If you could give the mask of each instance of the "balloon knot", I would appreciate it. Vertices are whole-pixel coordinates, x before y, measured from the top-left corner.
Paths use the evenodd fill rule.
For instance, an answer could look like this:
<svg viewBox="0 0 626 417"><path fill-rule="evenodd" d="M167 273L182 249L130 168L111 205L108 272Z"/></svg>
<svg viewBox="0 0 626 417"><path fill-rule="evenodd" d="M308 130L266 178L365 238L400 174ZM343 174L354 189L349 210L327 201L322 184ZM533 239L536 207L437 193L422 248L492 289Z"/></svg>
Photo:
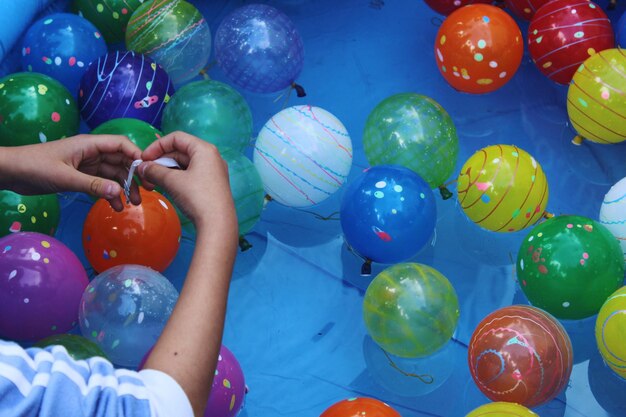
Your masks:
<svg viewBox="0 0 626 417"><path fill-rule="evenodd" d="M443 200L447 200L451 198L453 195L453 193L448 190L445 186L446 185L442 185L438 187L440 192L440 194Z"/></svg>
<svg viewBox="0 0 626 417"><path fill-rule="evenodd" d="M241 252L244 252L252 248L252 244L249 243L249 241L247 241L243 235L239 237L239 245Z"/></svg>
<svg viewBox="0 0 626 417"><path fill-rule="evenodd" d="M291 84L292 88L296 90L297 97L301 98L306 96L306 93L303 87L295 82Z"/></svg>
<svg viewBox="0 0 626 417"><path fill-rule="evenodd" d="M370 276L371 274L371 265L372 261L370 259L366 259L361 268L361 276Z"/></svg>
<svg viewBox="0 0 626 417"><path fill-rule="evenodd" d="M583 142L583 137L579 135L578 135L574 137L572 141L573 144L578 146L582 144Z"/></svg>

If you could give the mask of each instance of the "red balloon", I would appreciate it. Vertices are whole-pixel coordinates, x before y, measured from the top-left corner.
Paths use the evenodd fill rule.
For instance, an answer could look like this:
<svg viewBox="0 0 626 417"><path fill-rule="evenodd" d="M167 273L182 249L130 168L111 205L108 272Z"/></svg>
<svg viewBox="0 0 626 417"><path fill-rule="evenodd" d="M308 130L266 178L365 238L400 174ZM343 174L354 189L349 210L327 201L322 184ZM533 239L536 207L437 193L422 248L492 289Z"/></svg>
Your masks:
<svg viewBox="0 0 626 417"><path fill-rule="evenodd" d="M614 33L609 19L602 9L594 3L586 0L554 0L541 7L530 22L528 33L528 41L529 51L534 62L541 72L557 83L565 85L569 83L579 66L590 56L600 51L614 47Z"/></svg>
<svg viewBox="0 0 626 417"><path fill-rule="evenodd" d="M530 20L534 15L540 7L552 0L505 0L506 6L517 16L521 18L526 20Z"/></svg>
<svg viewBox="0 0 626 417"><path fill-rule="evenodd" d="M400 414L388 405L378 400L370 398L352 398L337 402L322 413L319 417L401 417Z"/></svg>
<svg viewBox="0 0 626 417"><path fill-rule="evenodd" d="M471 4L478 3L491 4L493 0L425 0L425 3L432 9L438 13L446 16L458 9L464 6Z"/></svg>
<svg viewBox="0 0 626 417"><path fill-rule="evenodd" d="M493 401L502 401L519 403L527 407L533 407L546 403L558 395L567 384L572 370L573 351L569 337L559 322L548 313L532 306L516 305L496 310L480 322L473 334L469 345L468 358L471 375L480 390Z"/></svg>
<svg viewBox="0 0 626 417"><path fill-rule="evenodd" d="M83 230L83 245L88 261L97 272L102 272L114 266L126 264L136 264L149 267L162 273L175 258L179 246L181 234L181 225L173 205L162 195L155 191L150 192L140 187L141 205L137 206L126 204L122 212L115 212L106 200L101 199L96 202L88 213Z"/></svg>
<svg viewBox="0 0 626 417"><path fill-rule="evenodd" d="M476 4L460 8L445 19L438 32L435 42L435 54L438 68L445 79L455 89L463 92L479 94L494 91L501 87L512 78L520 65L523 53L523 43L521 31L511 16L497 7L481 4Z"/></svg>

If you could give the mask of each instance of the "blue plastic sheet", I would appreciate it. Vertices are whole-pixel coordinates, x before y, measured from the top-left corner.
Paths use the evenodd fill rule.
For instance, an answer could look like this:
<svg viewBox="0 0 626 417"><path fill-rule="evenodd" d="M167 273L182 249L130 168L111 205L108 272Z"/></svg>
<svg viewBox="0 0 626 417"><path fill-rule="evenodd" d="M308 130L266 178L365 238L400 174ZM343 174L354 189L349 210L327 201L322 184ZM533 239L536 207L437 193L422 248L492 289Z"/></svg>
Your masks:
<svg viewBox="0 0 626 417"><path fill-rule="evenodd" d="M337 215L341 192L325 202L305 210L291 209L272 202L266 207L259 225L246 237L254 247L238 256L230 294L224 342L240 360L250 390L242 417L317 416L337 400L357 396L376 397L393 405L404 417L427 416L463 416L478 405L488 402L472 382L467 364L467 344L477 323L491 311L510 304L528 303L515 280L514 261L525 232L501 234L484 231L468 221L454 200L438 201L438 217L435 238L413 261L432 265L450 279L459 296L461 317L452 342L434 356L417 361L400 361L396 364L406 372L434 376L436 389L430 393L423 382L398 372L368 336L362 318L362 299L367 285L383 265L374 265L372 278L360 277L361 260L346 249ZM366 117L378 102L395 93L414 92L432 97L450 113L458 130L461 149L456 171L478 149L491 144L515 144L533 155L543 166L551 188L547 210L555 214L578 214L597 219L601 201L610 186L626 175L626 144L603 146L586 142L578 148L570 143L575 131L569 126L565 103L567 87L557 86L539 73L526 52L520 69L510 83L492 95L476 96L454 92L445 82L435 66L433 44L441 18L420 1L319 0L265 1L281 9L293 19L305 42L305 68L298 82L306 88L307 98L289 97L288 104L313 104L334 113L345 125L353 138L355 160L350 179L368 167L361 142ZM567 389L553 401L535 410L541 417L613 417L626 415L626 382L618 379L605 367L594 344L594 318L564 323L574 345L574 368ZM70 246L86 264L80 239L82 224L92 201L81 195L66 204L57 237ZM256 131L284 105L285 97L275 101L277 95L254 95L243 92L253 111ZM248 1L194 1L208 20L213 34L225 14ZM177 258L165 274L180 288L191 256L194 240L186 235ZM617 9L607 14L616 23L626 7L621 1ZM226 80L216 66L208 71L212 78ZM528 23L519 21L524 33Z"/></svg>

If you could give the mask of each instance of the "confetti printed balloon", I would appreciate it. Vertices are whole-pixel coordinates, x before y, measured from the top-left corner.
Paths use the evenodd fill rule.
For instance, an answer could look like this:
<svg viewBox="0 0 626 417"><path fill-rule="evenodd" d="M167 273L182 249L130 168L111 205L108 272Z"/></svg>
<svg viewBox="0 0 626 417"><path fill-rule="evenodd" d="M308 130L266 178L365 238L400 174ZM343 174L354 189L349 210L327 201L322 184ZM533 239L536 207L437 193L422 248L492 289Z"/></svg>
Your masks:
<svg viewBox="0 0 626 417"><path fill-rule="evenodd" d="M98 356L108 359L103 351L98 345L84 337L79 335L67 334L59 334L57 335L50 336L37 342L34 346L37 347L44 348L50 346L59 345L64 347L70 356L76 360L83 360Z"/></svg>
<svg viewBox="0 0 626 417"><path fill-rule="evenodd" d="M333 115L322 108L306 105L287 108L273 116L262 128L255 143L254 162L267 193L274 199L282 204L293 207L305 207L320 203L339 189L345 181L350 171L352 162L352 142L344 125Z"/></svg>
<svg viewBox="0 0 626 417"><path fill-rule="evenodd" d="M479 150L466 161L459 174L457 188L459 201L462 209L473 222L486 229L499 232L512 232L521 230L535 223L544 215L549 193L547 179L541 167L531 155L513 145L494 145Z"/></svg>
<svg viewBox="0 0 626 417"><path fill-rule="evenodd" d="M443 185L455 168L459 149L457 133L451 118L443 108L433 100L425 96L409 93L391 96L377 105L368 117L363 137L364 150L370 164L375 165L391 164L404 166L416 172L433 188Z"/></svg>
<svg viewBox="0 0 626 417"><path fill-rule="evenodd" d="M531 20L540 7L549 2L551 0L505 0L505 3L508 9L509 9L517 16L523 19L527 20Z"/></svg>
<svg viewBox="0 0 626 417"><path fill-rule="evenodd" d="M244 398L246 391L246 386L243 372L237 359L229 349L222 345L220 351L216 369L207 406L204 413L204 417L234 417L238 415L242 407Z"/></svg>
<svg viewBox="0 0 626 417"><path fill-rule="evenodd" d="M531 306L516 305L502 308L490 314L480 322L473 334L469 344L468 358L471 375L478 388L492 401L515 402L527 407L535 407L550 401L558 395L567 384L571 373L573 356L572 347L568 334L558 321L546 312Z"/></svg>
<svg viewBox="0 0 626 417"><path fill-rule="evenodd" d="M363 302L363 316L368 331L373 340L384 350L394 355L402 357L423 357L434 353L450 340L456 328L459 316L459 306L456 292L446 277L431 267L415 263L403 263L387 268L375 277L368 287Z"/></svg>
<svg viewBox="0 0 626 417"><path fill-rule="evenodd" d="M438 32L435 43L435 52L438 68L447 82L458 91L477 94L492 92L500 88L511 79L519 67L523 53L523 42L520 30L516 23L507 13L496 7L490 5L476 4L461 8L445 19Z"/></svg>
<svg viewBox="0 0 626 417"><path fill-rule="evenodd" d="M280 11L268 5L251 4L236 9L223 19L216 33L215 42L215 56L218 64L230 80L238 86L248 91L260 93L272 93L283 89L291 85L299 75L303 67L304 53L302 39L292 21Z"/></svg>
<svg viewBox="0 0 626 417"><path fill-rule="evenodd" d="M33 232L19 232L0 238L0 338L34 342L50 335L69 331L76 325L78 317L77 312L81 296L88 283L87 275L76 255L61 242L49 236Z"/></svg>
<svg viewBox="0 0 626 417"><path fill-rule="evenodd" d="M610 296L602 306L596 320L595 331L595 335L598 348L602 357L611 370L616 373L619 377L626 379L626 346L624 343L626 336L626 287L622 287Z"/></svg>
<svg viewBox="0 0 626 417"><path fill-rule="evenodd" d="M567 103L567 110L572 125L580 135L573 140L578 143L584 139L603 144L617 143L626 140L626 101L624 97L626 93L626 51L619 49L607 49L591 56L579 67L573 78L568 90Z"/></svg>
<svg viewBox="0 0 626 417"><path fill-rule="evenodd" d="M13 233L24 231L38 232L44 234L53 235L58 225L60 216L60 207L58 198L56 194L41 195L35 196L26 196L6 190L0 190L0 237Z"/></svg>
<svg viewBox="0 0 626 417"><path fill-rule="evenodd" d="M534 62L542 73L557 83L565 85L569 83L577 69L589 56L606 49L614 47L614 35L611 23L602 9L594 3L587 0L555 0L541 7L530 22L528 38L529 51Z"/></svg>
<svg viewBox="0 0 626 417"><path fill-rule="evenodd" d="M75 0L73 4L74 10L91 22L99 29L107 43L116 43L124 41L124 36L127 24L133 12L142 4L144 0Z"/></svg>
<svg viewBox="0 0 626 417"><path fill-rule="evenodd" d="M172 284L161 274L147 267L136 265L118 265L98 275L87 287L82 295L78 311L80 327L83 336L96 343L114 364L129 367L136 367L147 352L156 342L172 312L178 297L178 293Z"/></svg>
<svg viewBox="0 0 626 417"><path fill-rule="evenodd" d="M599 217L600 223L604 226L617 238L620 243L624 258L626 261L626 178L623 178L614 185L605 196L600 209Z"/></svg>
<svg viewBox="0 0 626 417"><path fill-rule="evenodd" d="M57 81L45 75L37 73L15 73L0 79L0 146L20 146L55 140L76 135L79 130L79 113L71 93Z"/></svg>
<svg viewBox="0 0 626 417"><path fill-rule="evenodd" d="M371 398L366 398L352 398L340 401L336 403L324 411L319 417L401 417L400 414L384 402Z"/></svg>
<svg viewBox="0 0 626 417"><path fill-rule="evenodd" d="M162 112L165 105L173 94L174 89L169 77L163 68L146 56L129 51L125 52L115 51L101 57L90 66L81 81L78 100L82 118L92 129L109 120L117 118L133 118L142 120L156 127L160 127Z"/></svg>
<svg viewBox="0 0 626 417"><path fill-rule="evenodd" d="M370 168L350 183L346 189L342 200L340 212L341 225L347 244L362 257L373 262L388 263L402 262L414 256L427 242L433 236L436 220L436 206L434 197L427 183L411 170L400 166L380 165Z"/></svg>
<svg viewBox="0 0 626 417"><path fill-rule="evenodd" d="M147 55L164 67L176 85L180 84L193 78L207 65L211 51L211 33L207 22L195 6L184 0L151 0L138 7L129 20L125 36L127 48Z"/></svg>
<svg viewBox="0 0 626 417"><path fill-rule="evenodd" d="M144 150L153 142L161 137L162 133L157 129L151 125L141 120L129 118L120 118L107 121L95 128L91 133L99 135L102 134L121 135L125 136L141 149Z"/></svg>
<svg viewBox="0 0 626 417"><path fill-rule="evenodd" d="M90 210L85 221L83 232L83 245L87 259L97 272L102 272L114 266L126 264L136 264L146 266L161 272L167 268L176 255L179 245L181 234L181 226L175 210L171 203L163 196L156 191L148 192L140 186L140 193L142 202L138 207L126 202L123 212L117 212L112 209L107 201L103 199L98 200Z"/></svg>
<svg viewBox="0 0 626 417"><path fill-rule="evenodd" d="M22 44L22 69L45 74L55 79L64 85L72 95L77 96L80 80L90 63L107 52L106 44L96 27L87 20L77 15L66 13L50 14L37 21L28 29Z"/></svg>
<svg viewBox="0 0 626 417"><path fill-rule="evenodd" d="M624 278L624 257L618 242L604 226L588 218L580 216L557 216L538 225L531 231L522 244L517 256L517 278L529 301L535 306L543 309L560 319L580 319L596 314L608 296L620 286Z"/></svg>
<svg viewBox="0 0 626 417"><path fill-rule="evenodd" d="M214 80L202 80L185 85L177 91L164 111L162 128L165 133L170 133L176 131L183 131L196 136L215 145L221 150L231 148L238 151L242 151L250 144L252 135L252 116L250 108L244 98L234 89L228 85Z"/></svg>
<svg viewBox="0 0 626 417"><path fill-rule="evenodd" d="M527 408L518 404L506 402L495 402L486 404L475 409L465 416L468 417L537 417L539 416Z"/></svg>
<svg viewBox="0 0 626 417"><path fill-rule="evenodd" d="M463 7L470 4L479 3L483 3L490 4L493 2L489 0L425 0L425 3L432 9L438 13L446 16L459 8Z"/></svg>

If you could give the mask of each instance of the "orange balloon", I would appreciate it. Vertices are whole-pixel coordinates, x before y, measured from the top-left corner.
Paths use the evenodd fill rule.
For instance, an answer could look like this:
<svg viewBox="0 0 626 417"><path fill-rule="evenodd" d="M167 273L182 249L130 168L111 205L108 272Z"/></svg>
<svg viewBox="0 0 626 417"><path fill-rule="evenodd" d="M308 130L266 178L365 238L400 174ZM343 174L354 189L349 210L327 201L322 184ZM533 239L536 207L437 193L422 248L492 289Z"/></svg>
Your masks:
<svg viewBox="0 0 626 417"><path fill-rule="evenodd" d="M445 19L438 32L435 42L435 54L438 68L445 79L456 90L469 93L479 94L494 91L501 87L513 77L521 62L524 46L521 32L515 21L505 12L498 7L482 4L475 4L460 8Z"/></svg>
<svg viewBox="0 0 626 417"><path fill-rule="evenodd" d="M369 398L352 398L337 402L321 414L320 417L401 417L400 414L387 404L375 399Z"/></svg>
<svg viewBox="0 0 626 417"><path fill-rule="evenodd" d="M181 234L181 225L174 207L163 195L155 191L150 192L140 187L141 205L137 206L125 203L123 211L119 212L114 211L106 200L100 199L93 206L89 212L85 221L82 238L86 256L95 271L102 272L114 266L126 264L136 264L149 267L162 273L175 258L179 246ZM125 196L121 198L125 202Z"/></svg>

